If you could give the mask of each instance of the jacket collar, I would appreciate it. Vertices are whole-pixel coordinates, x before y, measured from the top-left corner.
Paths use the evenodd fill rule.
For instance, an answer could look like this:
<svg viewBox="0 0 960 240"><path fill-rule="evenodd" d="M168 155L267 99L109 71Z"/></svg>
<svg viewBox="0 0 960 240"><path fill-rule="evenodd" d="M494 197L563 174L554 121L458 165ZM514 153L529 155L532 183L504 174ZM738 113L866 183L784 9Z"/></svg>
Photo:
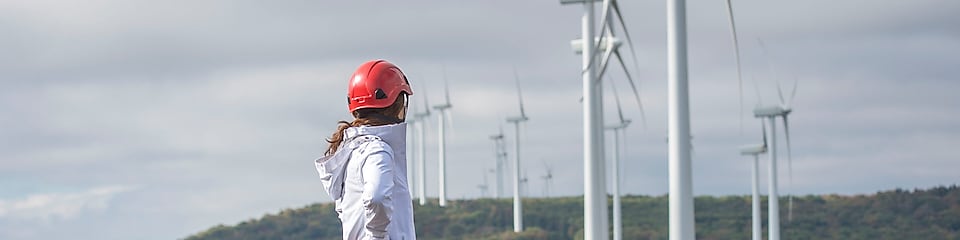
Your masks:
<svg viewBox="0 0 960 240"><path fill-rule="evenodd" d="M374 126L366 126L350 127L345 130L345 138L347 142L358 136L369 135L377 136L389 145L395 149L399 148L401 149L405 149L406 131L407 123L397 123L397 124Z"/></svg>

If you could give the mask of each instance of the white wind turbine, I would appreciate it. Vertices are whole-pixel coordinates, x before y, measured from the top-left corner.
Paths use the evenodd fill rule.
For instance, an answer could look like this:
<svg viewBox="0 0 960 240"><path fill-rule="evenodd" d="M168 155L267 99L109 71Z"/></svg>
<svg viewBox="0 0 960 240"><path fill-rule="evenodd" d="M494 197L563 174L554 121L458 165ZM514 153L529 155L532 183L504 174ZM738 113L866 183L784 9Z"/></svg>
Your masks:
<svg viewBox="0 0 960 240"><path fill-rule="evenodd" d="M778 77L768 61L768 66L773 73L773 77L776 84L779 103L774 105L763 105L762 100L754 110L754 116L757 118L765 118L770 126L769 137L765 132L765 138L770 140L768 147L770 161L769 172L769 184L768 213L768 239L773 240L780 240L779 200L777 168L776 117L782 117L784 126L784 132L786 143L788 171L788 178L790 186L792 186L792 157L790 140L788 116L792 111L792 103L795 97L798 80L794 79L794 84L789 100L784 98L781 85ZM788 221L792 221L793 209L793 196L789 194L788 207ZM766 48L763 42L758 39L759 44L765 56L766 54ZM759 87L757 93L759 98Z"/></svg>
<svg viewBox="0 0 960 240"><path fill-rule="evenodd" d="M520 162L521 158L520 143L520 127L521 123L530 120L525 113L522 100L522 91L520 87L519 77L515 68L514 73L518 94L518 100L520 112L519 116L506 118L506 121L515 125L516 134L515 135L515 144L514 177L514 232L523 232L522 206L520 188L521 179L520 172ZM525 178L523 180L525 183Z"/></svg>
<svg viewBox="0 0 960 240"><path fill-rule="evenodd" d="M619 52L620 41L613 37L613 26L609 24L615 14L625 35L635 63L637 63L632 43L617 2L613 0L607 0L603 1L601 32L598 39L594 39L594 19L593 0L560 0L561 4L584 4L584 14L582 20L582 37L580 41L574 40L572 44L576 52L582 52L583 67L582 71L584 119L584 231L586 239L602 239L608 237L607 223L606 190L604 175L603 139L602 92L600 80L607 63L612 56L616 56L621 66L624 70L636 95L636 87ZM603 64L596 64L598 48L605 48ZM602 70L598 76L596 69ZM638 103L640 99L637 93Z"/></svg>
<svg viewBox="0 0 960 240"><path fill-rule="evenodd" d="M744 145L740 147L740 151L741 155L749 155L753 156L752 168L751 172L752 174L751 178L752 184L752 240L762 240L762 235L760 209L759 180L759 155L765 153L767 150L766 129L764 125L763 130L763 143L759 144Z"/></svg>
<svg viewBox="0 0 960 240"><path fill-rule="evenodd" d="M552 171L552 167L544 161L545 173L545 175L540 178L544 180L544 193L543 193L545 198L549 198L550 197L549 193L550 189L550 185L552 181L553 176Z"/></svg>
<svg viewBox="0 0 960 240"><path fill-rule="evenodd" d="M620 141L625 137L626 133L625 131L632 121L629 119L625 119L622 110L616 88L613 81L611 81L611 89L613 93L616 104L619 121L618 123L606 126L606 129L614 132L613 154L612 165L612 178L613 184L612 188L613 192L613 231L614 229L613 239L618 240L622 239L622 214L620 186L621 178L620 157L622 156L621 145L624 144Z"/></svg>
<svg viewBox="0 0 960 240"><path fill-rule="evenodd" d="M418 160L417 137L417 127L421 122L416 118L415 114L411 114L404 120L408 123L407 134L408 141L407 148L407 154L408 158L406 162L406 168L408 188L412 198L416 198L416 189L417 185L415 181L416 175L416 161ZM408 107L407 111L415 113L417 111L415 104Z"/></svg>
<svg viewBox="0 0 960 240"><path fill-rule="evenodd" d="M777 164L776 117L782 117L784 126L784 133L787 147L788 167L788 176L792 181L792 161L790 143L788 116L792 111L790 104L795 96L796 91L796 81L789 102L784 101L783 95L778 82L778 95L780 98L780 104L765 106L759 106L753 110L755 118L765 118L771 127L768 138L770 142L768 146L770 162L769 171L769 192L768 207L769 235L768 239L773 240L780 240L780 234L779 205L778 191ZM789 201L788 219L792 219L792 195Z"/></svg>
<svg viewBox="0 0 960 240"><path fill-rule="evenodd" d="M776 139L776 118L780 116L785 116L792 110L778 106L768 106L766 107L759 107L754 110L755 117L760 118L766 118L771 127L769 133L770 145L768 145L770 162L769 167L769 189L768 208L769 234L768 239L773 240L780 240L780 229L778 196L777 165L776 158L777 154Z"/></svg>
<svg viewBox="0 0 960 240"><path fill-rule="evenodd" d="M759 155L765 153L768 147L767 143L766 128L762 121L763 129L763 144L744 145L740 149L742 155L752 155L754 159L752 167L752 234L753 240L758 240L762 239L759 187ZM740 128L742 132L743 100L743 91L742 70L740 54L738 37L736 29L735 19L731 0L725 0L726 7L735 55L738 84L738 91L740 111L738 115L740 119ZM777 219L776 224L776 231L772 230L775 222L771 222L769 234L771 239L779 239L779 222ZM770 192L775 195L769 199L776 199L774 190ZM775 164L771 162L771 169L775 169ZM775 180L771 176L771 183L775 185ZM757 88L758 101L760 97L759 89ZM758 86L754 80L754 87ZM771 175L775 177L775 170ZM771 190L775 188L772 184Z"/></svg>
<svg viewBox="0 0 960 240"><path fill-rule="evenodd" d="M499 198L504 196L503 191L503 179L504 165L507 160L507 156L504 136L502 126L501 124L498 134L490 136L490 139L494 141L495 149L495 168L496 186L496 190L494 193L494 198Z"/></svg>
<svg viewBox="0 0 960 240"><path fill-rule="evenodd" d="M426 151L425 134L428 117L431 115L430 106L428 102L428 95L426 91L426 87L424 87L422 96L424 105L423 112L414 113L414 119L416 119L416 123L415 127L417 131L416 144L419 148L416 162L418 171L416 171L417 173L418 199L421 206L425 205L427 201L426 192L426 168L425 164L426 160Z"/></svg>
<svg viewBox="0 0 960 240"><path fill-rule="evenodd" d="M480 189L480 196L481 198L485 198L486 197L489 185L487 179L487 175L486 171L483 171L483 184L481 184L477 185L478 189Z"/></svg>
<svg viewBox="0 0 960 240"><path fill-rule="evenodd" d="M528 186L529 180L528 176L527 171L528 170L524 169L523 174L521 180L521 196L527 196Z"/></svg>
<svg viewBox="0 0 960 240"><path fill-rule="evenodd" d="M443 80L444 78L445 103L433 106L433 108L440 112L438 116L439 122L439 162L438 166L439 172L438 180L439 184L439 207L445 207L447 202L446 195L446 139L445 129L448 124L447 121L452 121L448 111L452 106L450 101L448 84L444 69Z"/></svg>

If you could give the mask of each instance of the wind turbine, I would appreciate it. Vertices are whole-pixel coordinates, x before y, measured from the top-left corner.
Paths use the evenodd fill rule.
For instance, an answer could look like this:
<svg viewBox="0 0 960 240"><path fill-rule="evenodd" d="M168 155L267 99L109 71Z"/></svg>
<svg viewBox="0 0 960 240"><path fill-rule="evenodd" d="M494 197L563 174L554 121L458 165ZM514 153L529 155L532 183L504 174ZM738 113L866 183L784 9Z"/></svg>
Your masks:
<svg viewBox="0 0 960 240"><path fill-rule="evenodd" d="M415 114L411 114L405 121L408 123L407 134L408 142L411 143L407 145L407 156L409 157L406 162L406 169L408 186L408 190L413 198L417 198L414 194L416 193L416 173L415 169L418 158L417 139L417 126L421 123L415 116ZM410 105L408 110L411 112L417 112L415 105Z"/></svg>
<svg viewBox="0 0 960 240"><path fill-rule="evenodd" d="M518 100L520 112L519 116L506 118L506 121L515 125L516 134L515 135L515 145L514 178L515 182L514 187L514 232L523 232L522 207L520 188L521 181L520 177L520 162L521 158L520 143L520 127L521 123L530 120L525 113L522 100L522 92L520 86L519 77L515 67L514 69L514 75L518 93Z"/></svg>
<svg viewBox="0 0 960 240"><path fill-rule="evenodd" d="M635 93L637 92L623 60L619 53L617 40L612 37L613 26L607 25L611 22L614 12L623 30L635 62L637 62L631 40L616 1L612 0L604 0L600 39L594 40L594 0L560 0L560 4L584 4L584 14L582 20L582 40L573 42L575 51L582 52L583 101L584 137L584 233L586 239L601 239L608 238L607 221L606 189L604 175L603 139L602 90L599 80L603 72L597 75L596 69L604 69L611 56L616 56L621 65L624 69ZM596 64L598 48L606 47L604 58L604 65ZM689 208L692 214L692 196ZM689 221L692 226L692 216ZM603 34L609 30L610 34Z"/></svg>
<svg viewBox="0 0 960 240"><path fill-rule="evenodd" d="M758 167L759 155L767 152L767 137L766 128L762 121L763 129L763 144L744 145L740 149L742 155L752 155L754 159L752 167L752 219L753 223L752 230L753 240L761 240L762 238L759 197L759 165ZM726 0L725 5L727 10L733 46L734 48L737 71L739 104L740 111L738 115L739 119L741 132L743 127L743 91L742 70L740 54L738 37L736 29L735 19L731 0ZM779 221L777 218L776 223L776 231L772 231L775 222L771 221L769 236L770 239L779 239ZM776 174L774 161L771 161L771 176ZM771 185L770 189L775 189L775 177L771 177ZM770 192L774 195L768 199L777 199L775 190ZM757 95L759 101L760 94L757 87ZM754 79L754 87L758 86ZM771 220L773 215L771 210ZM775 205L774 203L771 208Z"/></svg>
<svg viewBox="0 0 960 240"><path fill-rule="evenodd" d="M524 169L524 172L520 181L521 185L521 196L527 196L529 178L527 177L528 175L526 169Z"/></svg>
<svg viewBox="0 0 960 240"><path fill-rule="evenodd" d="M770 140L769 151L770 164L769 171L769 179L770 183L769 187L770 195L768 202L769 211L768 212L769 226L770 230L768 239L773 240L780 240L779 206L777 189L778 185L777 171L776 118L780 116L783 120L785 139L786 140L788 160L788 170L789 176L792 180L792 159L791 155L788 116L793 110L790 106L790 102L785 102L778 83L778 94L781 101L779 105L759 106L754 111L755 118L765 118L768 122L771 128L768 138ZM792 195L789 202L788 220L792 218ZM795 95L796 85L794 85L793 93L790 99L792 100Z"/></svg>
<svg viewBox="0 0 960 240"><path fill-rule="evenodd" d="M771 196L768 200L769 216L769 240L780 240L779 200L777 190L778 186L777 168L776 161L777 157L776 134L776 117L782 117L784 126L784 132L786 143L788 171L788 178L790 186L792 186L792 156L791 149L788 117L792 110L792 103L795 98L798 80L794 79L794 85L789 100L785 99L779 79L768 60L768 66L773 73L773 77L776 84L779 103L774 105L767 105L759 104L754 110L754 116L757 118L765 118L770 125L771 129L769 133L770 142L768 146L769 152L770 164L769 187ZM793 196L788 194L788 221L792 221L793 209ZM759 44L765 56L767 53L763 41L758 39Z"/></svg>
<svg viewBox="0 0 960 240"><path fill-rule="evenodd" d="M439 170L439 207L445 207L447 202L446 195L446 170L445 166L446 160L446 138L445 129L447 125L447 121L450 117L448 110L453 107L450 101L448 83L444 70L443 74L445 95L445 102L441 104L432 107L441 113L438 115L439 123L439 162L438 166Z"/></svg>
<svg viewBox="0 0 960 240"><path fill-rule="evenodd" d="M418 170L417 173L417 186L419 203L422 207L425 205L427 200L426 193L426 168L425 164L426 160L426 152L425 133L427 120L431 113L430 110L430 106L428 102L428 95L426 91L427 87L423 87L423 101L424 105L423 112L413 113L417 123L415 127L417 130L416 143L419 147L417 165Z"/></svg>
<svg viewBox="0 0 960 240"><path fill-rule="evenodd" d="M625 119L623 115L621 106L617 92L613 82L611 81L611 87L616 103L619 119L618 123L606 126L606 129L614 131L613 156L612 164L613 194L613 229L614 231L613 240L622 240L622 218L621 195L619 185L621 181L620 175L620 158L622 154L620 148L621 144L621 140L625 135L625 129L630 125L631 121L630 119Z"/></svg>
<svg viewBox="0 0 960 240"><path fill-rule="evenodd" d="M478 189L480 189L481 193L480 197L483 198L485 198L487 194L488 186L487 176L486 171L483 171L483 184L481 184L477 185Z"/></svg>
<svg viewBox="0 0 960 240"><path fill-rule="evenodd" d="M552 172L552 167L545 162L547 161L544 161L544 166L546 171L544 176L541 176L541 179L543 179L545 184L544 187L544 196L545 198L549 198L550 185L553 177Z"/></svg>
<svg viewBox="0 0 960 240"><path fill-rule="evenodd" d="M496 187L495 198L499 198L503 196L503 179L504 165L507 160L507 156L505 142L502 125L501 125L499 129L499 133L495 135L491 135L490 139L494 141L495 147L495 154L496 158L495 162L496 168L495 167Z"/></svg>
<svg viewBox="0 0 960 240"><path fill-rule="evenodd" d="M759 144L744 145L740 147L740 151L741 155L749 155L753 156L752 173L751 182L752 180L752 232L753 240L762 240L762 235L760 209L759 182L759 155L764 153L767 151L766 128L764 125L763 130L763 143Z"/></svg>

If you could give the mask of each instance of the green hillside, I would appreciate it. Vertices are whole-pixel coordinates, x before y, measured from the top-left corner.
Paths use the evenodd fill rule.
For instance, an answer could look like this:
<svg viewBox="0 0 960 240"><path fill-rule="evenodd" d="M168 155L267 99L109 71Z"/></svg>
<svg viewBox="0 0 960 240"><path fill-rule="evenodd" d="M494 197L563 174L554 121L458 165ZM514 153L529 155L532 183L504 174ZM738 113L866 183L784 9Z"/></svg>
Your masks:
<svg viewBox="0 0 960 240"><path fill-rule="evenodd" d="M956 185L923 190L896 190L867 195L846 196L832 195L795 197L794 220L787 221L786 197L781 199L782 235L785 239L960 239L960 188ZM563 197L559 198L524 199L524 224L527 229L521 233L512 233L512 199L486 199L450 201L447 208L438 208L435 202L422 207L415 204L415 220L418 239L582 239L583 197ZM185 239L190 240L249 239L340 239L340 225L331 202L297 209L289 209L231 226L219 225ZM695 198L697 239L750 239L751 229L750 196L705 197ZM668 201L666 196L626 196L622 199L623 207L624 239L667 239ZM766 209L765 198L761 208ZM763 211L764 223L767 212Z"/></svg>

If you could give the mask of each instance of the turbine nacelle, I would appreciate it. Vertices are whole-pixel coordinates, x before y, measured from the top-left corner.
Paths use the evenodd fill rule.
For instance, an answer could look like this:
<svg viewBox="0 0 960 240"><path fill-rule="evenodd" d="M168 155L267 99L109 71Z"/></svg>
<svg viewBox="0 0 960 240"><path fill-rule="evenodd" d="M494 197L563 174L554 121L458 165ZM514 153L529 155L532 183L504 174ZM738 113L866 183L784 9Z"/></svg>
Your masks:
<svg viewBox="0 0 960 240"><path fill-rule="evenodd" d="M560 0L561 5L574 4L579 4L591 2L596 2L601 1L603 0Z"/></svg>
<svg viewBox="0 0 960 240"><path fill-rule="evenodd" d="M447 104L437 105L433 106L433 108L437 110L442 111L446 109L452 108L452 105L448 103Z"/></svg>
<svg viewBox="0 0 960 240"><path fill-rule="evenodd" d="M792 112L792 109L788 107L779 105L775 106L770 106L758 107L754 109L754 116L758 118L767 117L773 117L784 116Z"/></svg>
<svg viewBox="0 0 960 240"><path fill-rule="evenodd" d="M761 154L766 153L767 149L767 145L760 143L762 144L752 144L744 145L740 147L740 151L741 155L757 155Z"/></svg>
<svg viewBox="0 0 960 240"><path fill-rule="evenodd" d="M603 127L608 130L614 130L623 129L629 126L632 121L633 120L627 119L623 119L620 123L616 124L605 125L607 126Z"/></svg>
<svg viewBox="0 0 960 240"><path fill-rule="evenodd" d="M529 119L529 118L525 116L520 116L522 117L511 117L506 119L507 122L512 123L516 123L526 121L530 120Z"/></svg>
<svg viewBox="0 0 960 240"><path fill-rule="evenodd" d="M430 112L419 112L421 113L416 113L413 115L415 119L422 119L430 116Z"/></svg>
<svg viewBox="0 0 960 240"><path fill-rule="evenodd" d="M596 37L594 43L600 47L596 51L604 52L610 49L618 49L624 42L618 38L614 37ZM582 54L583 48L583 39L575 39L570 42L572 48L577 55Z"/></svg>

